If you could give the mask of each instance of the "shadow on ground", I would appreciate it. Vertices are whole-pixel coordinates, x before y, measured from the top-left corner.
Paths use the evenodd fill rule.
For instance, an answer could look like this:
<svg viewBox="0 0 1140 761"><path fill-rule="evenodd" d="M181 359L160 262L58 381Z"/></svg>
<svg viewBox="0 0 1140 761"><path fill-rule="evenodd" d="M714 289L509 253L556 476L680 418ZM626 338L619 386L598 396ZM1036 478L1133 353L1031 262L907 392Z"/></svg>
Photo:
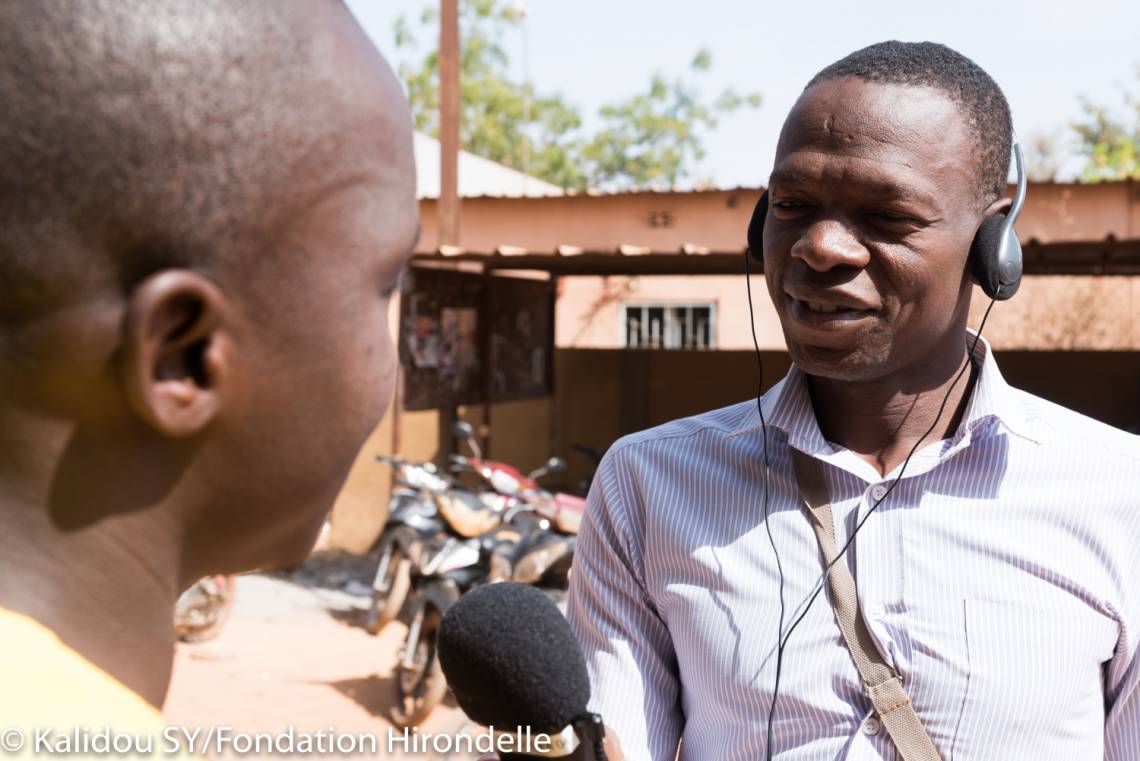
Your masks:
<svg viewBox="0 0 1140 761"><path fill-rule="evenodd" d="M355 702L371 715L385 720L389 720L390 713L395 703L395 687L394 676L372 676L374 677L348 679L327 683L342 694Z"/></svg>
<svg viewBox="0 0 1140 761"><path fill-rule="evenodd" d="M357 555L341 550L324 550L312 553L301 565L291 569L270 572L268 575L308 588L343 591L354 583L368 587L372 582L379 559L379 549L363 555Z"/></svg>
<svg viewBox="0 0 1140 761"><path fill-rule="evenodd" d="M327 614L340 623L353 627L363 627L371 600L371 586L379 559L379 550L363 555L357 555L340 550L322 550L311 555L300 565L293 568L263 572L264 576L312 593L316 597Z"/></svg>
<svg viewBox="0 0 1140 761"><path fill-rule="evenodd" d="M396 693L395 688L395 677L375 675L371 677L347 679L327 683L332 687L355 702L373 716L389 721L391 711L395 704ZM441 705L451 708L457 708L458 704L450 691L448 691Z"/></svg>

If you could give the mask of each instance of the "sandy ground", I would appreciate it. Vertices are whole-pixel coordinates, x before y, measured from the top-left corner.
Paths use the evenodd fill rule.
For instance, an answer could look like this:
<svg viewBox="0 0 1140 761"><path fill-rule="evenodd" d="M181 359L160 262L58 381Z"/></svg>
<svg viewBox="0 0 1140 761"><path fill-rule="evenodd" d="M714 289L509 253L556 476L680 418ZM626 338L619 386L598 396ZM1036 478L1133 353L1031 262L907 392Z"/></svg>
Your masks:
<svg viewBox="0 0 1140 761"><path fill-rule="evenodd" d="M335 555L317 556L294 574L250 574L237 579L236 601L229 620L215 641L178 645L172 683L164 711L170 724L191 730L230 727L232 733L280 733L292 726L295 732L367 733L376 737L379 754L332 754L340 758L355 757L462 760L474 757L463 753L402 753L399 741L389 753L389 733L398 733L387 719L394 693L391 671L407 628L397 621L375 638L357 625L369 600L367 582L374 566L369 560ZM472 728L450 695L420 728L420 733L458 733Z"/></svg>

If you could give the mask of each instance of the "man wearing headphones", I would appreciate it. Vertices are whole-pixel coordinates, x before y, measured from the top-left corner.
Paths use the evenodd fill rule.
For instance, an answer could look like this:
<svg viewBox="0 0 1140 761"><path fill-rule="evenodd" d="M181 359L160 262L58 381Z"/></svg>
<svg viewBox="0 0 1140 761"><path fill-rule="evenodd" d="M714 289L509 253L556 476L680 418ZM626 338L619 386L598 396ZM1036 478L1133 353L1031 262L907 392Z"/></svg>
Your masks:
<svg viewBox="0 0 1140 761"><path fill-rule="evenodd" d="M1013 134L1008 104L994 81L972 61L939 44L886 42L858 51L821 71L808 85L784 123L769 184L750 232L794 365L785 378L760 398L630 436L613 445L599 471L579 543L569 614L590 666L594 709L617 734L630 761L683 759L956 759L960 761L1140 758L1140 440L1007 385L985 340L965 327L975 281L996 301L1015 293L1020 275L1020 249L1011 230L1024 190L1013 208L1004 194Z"/></svg>

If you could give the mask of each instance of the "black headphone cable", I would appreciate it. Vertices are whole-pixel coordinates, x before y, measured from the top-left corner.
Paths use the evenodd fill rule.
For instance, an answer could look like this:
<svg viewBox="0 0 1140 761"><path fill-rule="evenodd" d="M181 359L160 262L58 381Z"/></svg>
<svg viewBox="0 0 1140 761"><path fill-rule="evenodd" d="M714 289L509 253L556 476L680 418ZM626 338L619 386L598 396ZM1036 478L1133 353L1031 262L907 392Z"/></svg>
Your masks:
<svg viewBox="0 0 1140 761"><path fill-rule="evenodd" d="M769 518L769 483L770 463L767 430L761 402L763 391L763 367L761 354L756 333L751 285L750 253L746 249L744 253L747 296L750 318L750 326L758 367L757 409L760 417L763 441L764 461L763 517L766 530L776 562L779 576L779 600L778 643L783 634L785 614L784 592L785 582L782 564L772 533ZM780 679L782 666L782 648L779 648L777 654L775 690L767 721L767 738L768 760L770 761L773 742L773 720L775 701Z"/></svg>
<svg viewBox="0 0 1140 761"><path fill-rule="evenodd" d="M764 486L763 511L765 526L776 561L779 577L780 612L778 624L776 671L772 697L767 718L766 760L771 761L774 742L774 718L778 699L784 652L792 633L807 614L823 589L830 571L844 556L868 518L890 494L905 474L911 458L937 425L942 416L951 394L964 373L970 367L985 324L997 298L992 298L984 314L965 361L946 393L932 424L914 445L905 459L898 474L884 493L858 522L850 536L835 557L824 569L819 582L806 605L784 634L785 611L784 594L785 582L782 565L771 530L769 520L769 479L770 463L767 431L761 401L763 386L763 370L761 354L756 333L751 286L750 254L746 248L744 258L751 331L760 375L758 383L757 406L761 423L764 453Z"/></svg>

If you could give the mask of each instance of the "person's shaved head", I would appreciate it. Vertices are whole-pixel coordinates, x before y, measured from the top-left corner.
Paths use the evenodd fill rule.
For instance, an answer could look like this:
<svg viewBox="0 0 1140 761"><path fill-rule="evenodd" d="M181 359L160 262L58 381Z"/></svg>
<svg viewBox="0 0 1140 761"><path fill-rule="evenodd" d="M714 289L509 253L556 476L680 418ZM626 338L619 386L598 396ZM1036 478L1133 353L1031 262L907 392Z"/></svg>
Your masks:
<svg viewBox="0 0 1140 761"><path fill-rule="evenodd" d="M36 617L153 702L160 702L168 660L140 657L168 629L176 592L201 575L297 561L307 554L360 445L392 399L396 362L387 326L390 300L417 232L410 112L396 78L343 5L331 0L29 0L0 4L0 526L0 605Z"/></svg>
<svg viewBox="0 0 1140 761"><path fill-rule="evenodd" d="M307 168L338 161L340 141L366 124L329 118L356 106L362 123L365 111L352 62L328 28L354 23L339 3L321 0L239 3L222 0L155 2L151 0L34 0L0 5L0 259L3 293L0 311L8 321L56 307L94 286L125 289L145 274L169 265L190 265L213 268L248 265L258 252L243 250L290 211L280 187L301 180ZM331 16L321 36L305 20ZM394 139L402 133L401 114L391 114ZM411 159L404 149L388 158L406 165ZM383 121L385 114L375 103L370 116Z"/></svg>

